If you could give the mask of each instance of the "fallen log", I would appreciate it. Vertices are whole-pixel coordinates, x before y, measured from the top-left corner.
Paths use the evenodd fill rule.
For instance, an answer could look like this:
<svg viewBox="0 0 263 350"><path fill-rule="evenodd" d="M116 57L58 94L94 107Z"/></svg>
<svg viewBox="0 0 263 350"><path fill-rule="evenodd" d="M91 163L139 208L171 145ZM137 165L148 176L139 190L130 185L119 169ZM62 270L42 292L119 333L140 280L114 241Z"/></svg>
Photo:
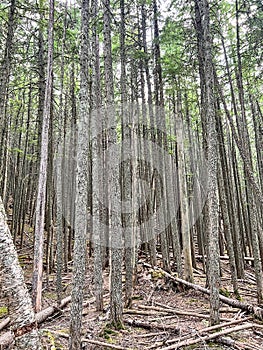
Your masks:
<svg viewBox="0 0 263 350"><path fill-rule="evenodd" d="M252 314L257 318L261 320L263 320L263 308L250 304L246 304L237 300L226 297L220 294L219 297L220 301L224 303L233 307L238 308L244 311L246 311ZM160 271L163 275L172 280L176 282L187 286L192 289L196 290L208 295L210 294L210 290L199 285L194 284L174 276L173 276L169 273L158 267L153 267L158 271ZM143 263L144 266L152 268L151 264Z"/></svg>
<svg viewBox="0 0 263 350"><path fill-rule="evenodd" d="M56 312L61 312L61 311L71 300L71 296L69 296L61 300L60 306L50 306L45 309L42 310L36 314L36 322L39 324L43 323L47 318L51 316ZM0 346L5 346L11 343L13 343L12 342L14 338L14 334L10 331L8 331L1 336L0 337ZM95 297L91 297L86 303L88 303L95 302ZM7 321L9 319L6 319L6 323Z"/></svg>

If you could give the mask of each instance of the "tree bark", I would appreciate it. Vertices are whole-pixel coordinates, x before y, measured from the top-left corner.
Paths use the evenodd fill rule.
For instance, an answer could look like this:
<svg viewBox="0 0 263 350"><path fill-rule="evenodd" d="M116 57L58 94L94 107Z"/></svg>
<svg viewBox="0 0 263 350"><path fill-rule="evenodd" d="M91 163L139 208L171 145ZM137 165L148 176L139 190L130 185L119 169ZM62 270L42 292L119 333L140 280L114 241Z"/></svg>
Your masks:
<svg viewBox="0 0 263 350"><path fill-rule="evenodd" d="M11 328L15 338L15 349L20 350L26 349L35 350L41 349L37 328L35 316L32 305L32 302L25 283L24 280L22 269L19 264L18 257L8 226L6 222L6 216L2 200L0 197L0 266L3 272L2 277L2 282L3 288L9 299L9 305L8 305L11 323Z"/></svg>
<svg viewBox="0 0 263 350"><path fill-rule="evenodd" d="M206 117L207 129L207 137L208 177L208 224L207 228L208 232L208 280L211 291L210 296L210 306L211 323L215 324L219 322L219 296L220 278L219 257L218 234L218 204L217 181L217 147L215 99L214 94L214 81L212 55L212 42L210 30L209 7L207 0L195 0L196 19L200 19L200 35L197 39L201 40L201 45L203 57L203 61L199 60L199 65L203 65L202 71L204 75L201 79L203 79L205 86L204 97L202 108Z"/></svg>
<svg viewBox="0 0 263 350"><path fill-rule="evenodd" d="M54 0L50 0L49 9L49 23L48 46L48 56L47 73L45 95L42 130L41 145L41 152L40 169L38 187L36 214L35 234L34 251L34 260L33 269L32 288L33 304L36 312L41 311L42 297L42 286L43 264L44 227L45 212L46 194L47 169L48 159L48 136L51 106L52 100L52 81L53 59L53 45L54 37L53 39L54 13Z"/></svg>
<svg viewBox="0 0 263 350"><path fill-rule="evenodd" d="M72 294L71 315L69 350L81 350L81 334L84 285L86 269L86 255L87 251L86 247L87 239L87 222L88 180L89 176L88 171L89 118L90 99L89 82L89 62L90 58L89 43L89 38L90 6L89 0L83 0L81 9L82 33L80 60L80 105L79 118L77 130L77 163L75 213L75 230L73 272Z"/></svg>

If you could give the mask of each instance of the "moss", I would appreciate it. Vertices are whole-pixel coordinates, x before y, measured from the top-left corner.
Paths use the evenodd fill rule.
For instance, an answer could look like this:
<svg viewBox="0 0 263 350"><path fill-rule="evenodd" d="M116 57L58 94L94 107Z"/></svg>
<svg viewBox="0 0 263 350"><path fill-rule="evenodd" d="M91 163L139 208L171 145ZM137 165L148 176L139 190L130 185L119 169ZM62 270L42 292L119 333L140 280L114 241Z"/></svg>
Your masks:
<svg viewBox="0 0 263 350"><path fill-rule="evenodd" d="M110 322L106 324L106 328L112 329L112 328L116 330L124 330L125 328L122 322L123 321L119 321L117 322Z"/></svg>
<svg viewBox="0 0 263 350"><path fill-rule="evenodd" d="M141 295L133 295L132 298L132 300L143 300L143 296Z"/></svg>
<svg viewBox="0 0 263 350"><path fill-rule="evenodd" d="M8 308L6 306L2 306L1 308L0 306L0 318L1 318L8 314Z"/></svg>
<svg viewBox="0 0 263 350"><path fill-rule="evenodd" d="M194 298L191 298L189 301L189 303L194 303L198 302L198 300Z"/></svg>
<svg viewBox="0 0 263 350"><path fill-rule="evenodd" d="M47 292L46 294L45 292L45 297L48 299L56 300L57 298L57 296L55 292Z"/></svg>
<svg viewBox="0 0 263 350"><path fill-rule="evenodd" d="M63 349L62 345L56 340L53 334L49 330L45 330L45 332L49 340L50 346L50 350L54 350Z"/></svg>
<svg viewBox="0 0 263 350"><path fill-rule="evenodd" d="M54 337L50 331L47 331L46 333L49 340L51 346L51 350L56 350L55 342L55 338Z"/></svg>
<svg viewBox="0 0 263 350"><path fill-rule="evenodd" d="M69 334L69 330L67 329L58 329L57 331L61 333L68 334Z"/></svg>
<svg viewBox="0 0 263 350"><path fill-rule="evenodd" d="M164 275L162 271L158 271L152 270L151 273L152 278L155 279L160 279L164 277Z"/></svg>
<svg viewBox="0 0 263 350"><path fill-rule="evenodd" d="M110 337L106 340L107 343L112 344L116 344L116 340L115 340Z"/></svg>
<svg viewBox="0 0 263 350"><path fill-rule="evenodd" d="M111 324L106 324L102 331L101 331L99 335L105 339L111 339L111 335L117 335L117 332L115 331L111 328Z"/></svg>
<svg viewBox="0 0 263 350"><path fill-rule="evenodd" d="M117 323L113 325L115 329L120 330L124 330L125 328L122 322L121 321L117 322Z"/></svg>

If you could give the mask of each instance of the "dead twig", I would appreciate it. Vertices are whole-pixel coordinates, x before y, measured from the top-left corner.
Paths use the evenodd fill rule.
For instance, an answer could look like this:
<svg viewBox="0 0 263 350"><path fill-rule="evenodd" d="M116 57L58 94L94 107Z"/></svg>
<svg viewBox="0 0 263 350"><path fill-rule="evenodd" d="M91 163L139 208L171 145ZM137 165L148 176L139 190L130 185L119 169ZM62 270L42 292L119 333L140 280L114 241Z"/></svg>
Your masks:
<svg viewBox="0 0 263 350"><path fill-rule="evenodd" d="M152 310L157 311L161 313L173 313L173 314L186 316L197 317L203 319L208 319L211 317L208 315L195 313L193 312L186 311L175 309L165 309L157 307L152 306L138 305L138 308L140 308L148 310ZM219 319L222 321L226 321L229 319L223 318Z"/></svg>
<svg viewBox="0 0 263 350"><path fill-rule="evenodd" d="M143 328L148 329L157 329L166 330L175 333L179 333L179 329L172 325L168 325L152 323L143 322L136 320L130 319L124 320L124 322L131 326Z"/></svg>

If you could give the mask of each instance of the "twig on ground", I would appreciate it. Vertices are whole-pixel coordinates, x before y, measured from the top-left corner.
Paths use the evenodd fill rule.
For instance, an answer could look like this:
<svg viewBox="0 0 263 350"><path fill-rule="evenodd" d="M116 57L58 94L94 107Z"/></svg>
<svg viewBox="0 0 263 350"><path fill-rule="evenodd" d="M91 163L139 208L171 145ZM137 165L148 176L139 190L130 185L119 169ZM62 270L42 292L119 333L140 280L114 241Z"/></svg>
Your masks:
<svg viewBox="0 0 263 350"><path fill-rule="evenodd" d="M138 305L138 308L140 308L148 310L153 310L162 313L172 313L178 315L188 316L201 318L204 319L208 319L211 317L208 315L195 313L193 312L185 311L177 309L166 309L153 306ZM224 318L219 319L223 321L228 321L228 319Z"/></svg>

